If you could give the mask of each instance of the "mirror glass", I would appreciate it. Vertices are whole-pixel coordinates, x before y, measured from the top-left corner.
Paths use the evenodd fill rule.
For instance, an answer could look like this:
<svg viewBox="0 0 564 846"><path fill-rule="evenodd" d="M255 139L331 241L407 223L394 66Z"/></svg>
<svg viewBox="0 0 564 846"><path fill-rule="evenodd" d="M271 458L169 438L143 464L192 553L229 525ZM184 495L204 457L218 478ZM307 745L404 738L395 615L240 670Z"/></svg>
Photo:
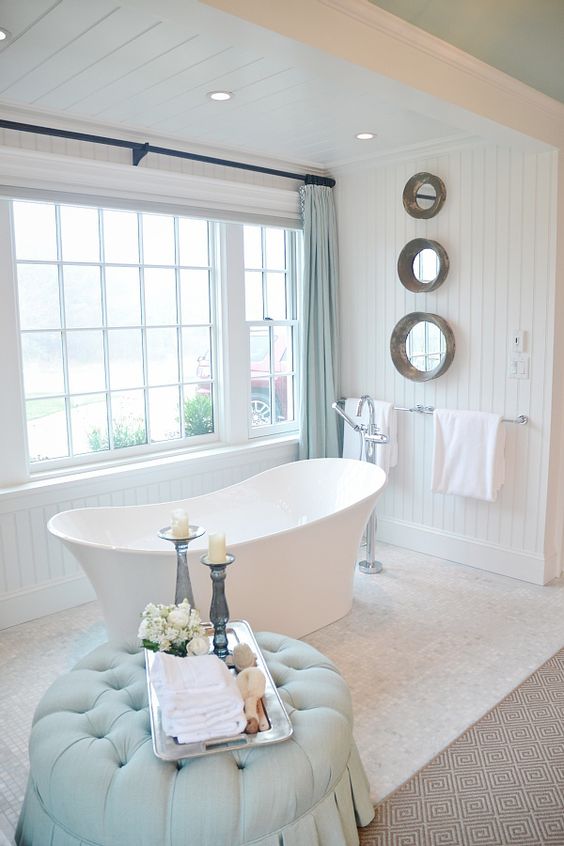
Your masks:
<svg viewBox="0 0 564 846"><path fill-rule="evenodd" d="M438 242L422 238L418 238L409 242L402 250L398 259L397 269L400 280L407 289L415 293L424 292L429 293L439 287L445 280L449 270L449 259L445 250Z"/></svg>
<svg viewBox="0 0 564 846"><path fill-rule="evenodd" d="M403 205L408 214L415 218L426 219L433 217L439 212L446 199L446 189L442 180L435 175L425 172L416 174L407 181L403 193Z"/></svg>
<svg viewBox="0 0 564 846"><path fill-rule="evenodd" d="M394 328L390 341L390 351L394 367L406 378L418 382L434 379L446 372L454 359L455 343L454 335L448 323L438 315L424 312L413 312L400 319Z"/></svg>
<svg viewBox="0 0 564 846"><path fill-rule="evenodd" d="M411 365L420 371L427 372L437 368L446 352L446 338L438 326L428 321L419 321L409 332L406 339L406 355Z"/></svg>
<svg viewBox="0 0 564 846"><path fill-rule="evenodd" d="M436 280L439 270L440 264L438 254L432 249L426 248L417 253L413 261L413 273L416 279L421 283L426 285Z"/></svg>
<svg viewBox="0 0 564 846"><path fill-rule="evenodd" d="M437 198L437 192L435 186L430 183L423 183L418 190L416 196L416 200L417 204L421 209L426 210L432 208Z"/></svg>

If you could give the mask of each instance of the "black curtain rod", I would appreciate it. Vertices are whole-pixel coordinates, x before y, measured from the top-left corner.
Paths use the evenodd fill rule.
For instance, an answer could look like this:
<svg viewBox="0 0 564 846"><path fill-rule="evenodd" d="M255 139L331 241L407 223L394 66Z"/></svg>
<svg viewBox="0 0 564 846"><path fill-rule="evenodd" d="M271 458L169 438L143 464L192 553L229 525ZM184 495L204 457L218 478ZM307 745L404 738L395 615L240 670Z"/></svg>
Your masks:
<svg viewBox="0 0 564 846"><path fill-rule="evenodd" d="M143 143L77 132L0 119L0 127L8 129L54 137L58 137L130 149L132 153L132 165L136 167L149 152L167 156L181 158L271 175L291 179L303 181L307 184L316 184L334 188L335 180L331 178L295 173L224 159L151 145L147 142Z"/></svg>

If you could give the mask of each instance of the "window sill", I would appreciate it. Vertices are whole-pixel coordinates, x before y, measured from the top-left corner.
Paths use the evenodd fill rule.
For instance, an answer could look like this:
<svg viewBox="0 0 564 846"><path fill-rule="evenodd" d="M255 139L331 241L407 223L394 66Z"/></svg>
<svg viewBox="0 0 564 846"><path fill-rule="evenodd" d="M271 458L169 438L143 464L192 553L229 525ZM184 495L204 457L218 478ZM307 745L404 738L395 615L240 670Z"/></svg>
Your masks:
<svg viewBox="0 0 564 846"><path fill-rule="evenodd" d="M148 472L184 469L199 472L196 468L199 463L212 463L220 459L235 459L239 456L254 455L281 447L291 447L297 445L299 440L298 434L294 432L290 434L267 437L235 445L215 443L209 448L163 454L140 460L92 466L86 466L78 471L75 467L72 472L59 471L38 475L26 482L0 489L0 503L23 495L62 489L70 485L118 480L128 476L128 481L136 476L145 476Z"/></svg>

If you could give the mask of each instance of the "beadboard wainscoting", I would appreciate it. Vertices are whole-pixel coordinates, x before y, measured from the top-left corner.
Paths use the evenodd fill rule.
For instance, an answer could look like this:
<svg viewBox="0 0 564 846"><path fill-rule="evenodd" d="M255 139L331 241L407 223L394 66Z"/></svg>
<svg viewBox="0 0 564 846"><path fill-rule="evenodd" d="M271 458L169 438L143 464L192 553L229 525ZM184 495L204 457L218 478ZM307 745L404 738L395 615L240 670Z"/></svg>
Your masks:
<svg viewBox="0 0 564 846"><path fill-rule="evenodd" d="M506 481L495 503L431 492L432 415L398 413L399 464L391 471L388 488L378 504L379 538L434 555L541 584L558 575L555 548L545 548L545 533L553 368L556 158L554 153L528 153L476 143L456 150L336 172L341 271L342 394L349 397L366 393L408 408L418 403L442 408L479 410L508 416L529 415L528 426L506 424ZM401 317L416 310L438 314L449 322L456 338L456 354L450 370L433 382L415 383L403 378L392 365L389 348L391 330ZM437 292L409 293L399 281L396 265L401 248L416 236L438 240L450 257L449 276ZM447 201L437 216L427 221L411 218L402 207L402 191L409 177L422 170L436 174L446 183ZM525 331L525 353L531 357L529 379L508 378L511 334L518 329Z"/></svg>
<svg viewBox="0 0 564 846"><path fill-rule="evenodd" d="M275 466L297 459L297 445L295 439L286 438L276 443L227 448L171 459L162 459L112 470L78 474L70 480L52 481L48 484L35 483L13 492L0 494L0 628L4 628L95 599L93 590L79 566L60 541L49 534L46 527L48 520L58 511L89 506L134 505L169 501L201 495L235 483Z"/></svg>

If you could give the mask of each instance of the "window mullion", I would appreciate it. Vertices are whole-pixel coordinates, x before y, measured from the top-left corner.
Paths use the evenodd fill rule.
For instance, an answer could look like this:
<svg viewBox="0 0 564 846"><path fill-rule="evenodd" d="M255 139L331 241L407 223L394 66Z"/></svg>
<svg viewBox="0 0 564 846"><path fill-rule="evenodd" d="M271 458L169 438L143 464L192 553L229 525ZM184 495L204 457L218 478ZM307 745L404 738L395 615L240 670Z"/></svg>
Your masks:
<svg viewBox="0 0 564 846"><path fill-rule="evenodd" d="M104 237L104 224L102 211L99 209L99 235L100 257L100 287L101 293L102 327L104 366L106 393L106 414L108 438L108 447L111 451L114 445L113 434L113 426L112 397L110 387L110 356L107 311L106 278L105 250Z"/></svg>
<svg viewBox="0 0 564 846"><path fill-rule="evenodd" d="M148 358L146 317L145 306L144 265L144 245L142 233L142 214L137 214L138 229L139 269L139 288L141 323L141 337L143 376L143 386L145 419L146 435L147 443L150 443L150 432L151 434L148 380Z"/></svg>
<svg viewBox="0 0 564 846"><path fill-rule="evenodd" d="M57 266L59 293L60 327L62 350L63 377L64 383L64 397L68 453L69 457L74 455L71 419L71 408L69 378L68 367L68 352L64 293L61 228L60 207L55 205Z"/></svg>
<svg viewBox="0 0 564 846"><path fill-rule="evenodd" d="M243 226L239 224L220 224L219 229L220 284L216 286L220 298L219 302L217 335L221 342L217 376L221 383L222 402L220 411L222 422L222 438L233 443L247 441L249 432L250 398L250 378L249 332L245 311L245 291Z"/></svg>
<svg viewBox="0 0 564 846"><path fill-rule="evenodd" d="M179 413L179 421L180 437L184 439L185 435L184 415L185 389L183 344L181 300L180 267L180 251L179 228L178 218L174 217L175 268L176 321L177 346L178 364L178 376L179 380L178 389Z"/></svg>

